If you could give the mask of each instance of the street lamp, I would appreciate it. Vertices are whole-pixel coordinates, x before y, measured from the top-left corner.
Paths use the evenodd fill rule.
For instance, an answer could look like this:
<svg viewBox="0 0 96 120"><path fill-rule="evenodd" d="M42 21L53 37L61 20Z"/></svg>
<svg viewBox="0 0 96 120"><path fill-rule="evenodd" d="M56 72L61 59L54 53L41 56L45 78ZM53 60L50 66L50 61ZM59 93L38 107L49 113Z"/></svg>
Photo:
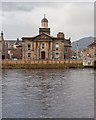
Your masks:
<svg viewBox="0 0 96 120"><path fill-rule="evenodd" d="M77 47L76 56L78 60L78 42L77 44Z"/></svg>

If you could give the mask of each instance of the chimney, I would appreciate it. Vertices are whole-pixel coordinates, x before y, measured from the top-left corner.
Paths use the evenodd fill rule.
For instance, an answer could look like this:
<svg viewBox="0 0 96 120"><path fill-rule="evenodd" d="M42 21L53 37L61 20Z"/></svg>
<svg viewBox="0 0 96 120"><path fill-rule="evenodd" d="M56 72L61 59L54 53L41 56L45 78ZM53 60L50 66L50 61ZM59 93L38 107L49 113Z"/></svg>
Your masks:
<svg viewBox="0 0 96 120"><path fill-rule="evenodd" d="M57 38L65 39L63 38L65 37L63 32L59 32L57 35Z"/></svg>

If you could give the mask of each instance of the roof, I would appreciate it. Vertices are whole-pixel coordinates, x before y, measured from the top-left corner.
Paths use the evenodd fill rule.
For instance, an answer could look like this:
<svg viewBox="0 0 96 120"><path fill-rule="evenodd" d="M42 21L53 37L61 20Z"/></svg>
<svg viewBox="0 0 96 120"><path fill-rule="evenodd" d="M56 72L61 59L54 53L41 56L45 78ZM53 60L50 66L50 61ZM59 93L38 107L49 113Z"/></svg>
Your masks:
<svg viewBox="0 0 96 120"><path fill-rule="evenodd" d="M17 42L16 44L17 40L5 40L5 44L6 42L8 44L8 48L10 48L15 44L16 46ZM23 44L22 43L21 39L20 41L19 39L19 45Z"/></svg>
<svg viewBox="0 0 96 120"><path fill-rule="evenodd" d="M40 21L43 22L48 22L48 21L45 17Z"/></svg>
<svg viewBox="0 0 96 120"><path fill-rule="evenodd" d="M43 32L43 33L40 34L33 37L22 37L22 39L32 39L30 40L34 39L33 40L38 37L44 35L52 39L54 38L54 37L48 34Z"/></svg>
<svg viewBox="0 0 96 120"><path fill-rule="evenodd" d="M71 44L67 43L65 43L64 46L67 47L72 47Z"/></svg>
<svg viewBox="0 0 96 120"><path fill-rule="evenodd" d="M43 32L43 33L40 34L33 37L22 37L22 40L26 39L27 40L36 41L34 40L38 41L37 40L43 41L41 40L47 41L45 40L49 41L52 40L50 41L55 40L57 39L58 41L59 39L65 42L65 47L71 47L71 43L70 39L64 39L66 38L63 39L55 37L52 36L48 34ZM49 39L48 40L48 38L49 38Z"/></svg>
<svg viewBox="0 0 96 120"><path fill-rule="evenodd" d="M35 38L39 36L43 35L47 36L51 38L55 38L54 37L44 32L34 37Z"/></svg>

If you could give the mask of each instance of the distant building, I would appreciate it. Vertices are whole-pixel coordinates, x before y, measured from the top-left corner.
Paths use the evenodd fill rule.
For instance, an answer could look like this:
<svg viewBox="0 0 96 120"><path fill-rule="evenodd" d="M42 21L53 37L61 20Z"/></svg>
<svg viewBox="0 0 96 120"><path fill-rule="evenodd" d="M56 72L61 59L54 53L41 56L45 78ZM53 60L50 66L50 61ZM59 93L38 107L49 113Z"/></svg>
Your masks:
<svg viewBox="0 0 96 120"><path fill-rule="evenodd" d="M12 40L7 40L9 39L5 40L6 44L7 42L8 48L9 49L13 48L18 45L22 45L22 41L20 40L19 39L18 37L16 41L16 39Z"/></svg>
<svg viewBox="0 0 96 120"><path fill-rule="evenodd" d="M56 59L61 60L66 59L70 59L72 54L71 53L71 43L70 38L68 39L66 39L64 33L60 32L57 35L57 37L52 36L50 32L50 28L48 26L48 20L44 17L41 21L41 27L39 29L39 34L37 36L31 37L22 37L22 59L40 60L42 59L44 60L51 59L49 60Z"/></svg>
<svg viewBox="0 0 96 120"><path fill-rule="evenodd" d="M7 59L8 57L8 46L4 39L3 34L3 32L1 32L0 41L0 59Z"/></svg>
<svg viewBox="0 0 96 120"><path fill-rule="evenodd" d="M88 47L83 50L82 49L82 54L84 58L95 58L96 54L96 41L95 41L89 45L88 46Z"/></svg>
<svg viewBox="0 0 96 120"><path fill-rule="evenodd" d="M22 59L22 41L20 41L17 37L17 40L6 40L6 42L8 45L8 59Z"/></svg>

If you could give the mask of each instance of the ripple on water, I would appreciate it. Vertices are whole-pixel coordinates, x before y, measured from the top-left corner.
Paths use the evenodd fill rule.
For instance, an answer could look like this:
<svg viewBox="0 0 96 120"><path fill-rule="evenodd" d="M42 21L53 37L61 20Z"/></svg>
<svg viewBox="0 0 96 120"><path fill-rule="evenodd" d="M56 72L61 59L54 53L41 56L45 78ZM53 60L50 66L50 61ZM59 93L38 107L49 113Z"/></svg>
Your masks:
<svg viewBox="0 0 96 120"><path fill-rule="evenodd" d="M44 69L38 70L40 69L32 70L26 70L21 69L17 70L3 70L2 74L3 80L2 84L3 102L3 117L8 117L6 118L14 117L12 118L18 117L18 118L22 117L29 118L34 118L36 117L41 118L39 117L49 118L53 117L54 118L71 118L69 117L77 118L82 117L80 118L88 117L92 118L94 115L94 70L92 69L65 69L67 70L59 69L46 69L48 70Z"/></svg>

